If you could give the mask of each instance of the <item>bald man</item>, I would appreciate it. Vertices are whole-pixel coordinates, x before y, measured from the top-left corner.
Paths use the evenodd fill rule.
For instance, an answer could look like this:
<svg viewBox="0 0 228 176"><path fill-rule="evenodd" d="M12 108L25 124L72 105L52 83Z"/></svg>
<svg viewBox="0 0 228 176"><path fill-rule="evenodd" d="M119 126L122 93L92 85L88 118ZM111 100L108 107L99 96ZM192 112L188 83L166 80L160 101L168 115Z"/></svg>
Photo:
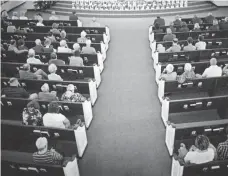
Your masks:
<svg viewBox="0 0 228 176"><path fill-rule="evenodd" d="M217 65L217 60L216 58L212 58L210 61L210 67L206 68L203 74L202 73L202 77L208 78L209 77L217 77L222 76L222 68Z"/></svg>

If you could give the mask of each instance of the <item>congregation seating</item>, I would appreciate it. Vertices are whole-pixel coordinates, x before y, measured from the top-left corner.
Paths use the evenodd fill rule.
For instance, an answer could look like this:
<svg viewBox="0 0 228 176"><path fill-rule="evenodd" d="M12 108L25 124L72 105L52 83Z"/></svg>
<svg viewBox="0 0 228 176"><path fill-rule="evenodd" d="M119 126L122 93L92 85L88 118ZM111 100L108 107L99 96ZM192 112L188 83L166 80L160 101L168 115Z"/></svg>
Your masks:
<svg viewBox="0 0 228 176"><path fill-rule="evenodd" d="M187 23L188 24L192 24L192 18L184 18L180 20L182 20L182 21ZM226 17L224 16L219 16L221 17L216 17L216 18L219 22ZM204 24L205 22L206 24L205 19L206 18L200 18Z"/></svg>

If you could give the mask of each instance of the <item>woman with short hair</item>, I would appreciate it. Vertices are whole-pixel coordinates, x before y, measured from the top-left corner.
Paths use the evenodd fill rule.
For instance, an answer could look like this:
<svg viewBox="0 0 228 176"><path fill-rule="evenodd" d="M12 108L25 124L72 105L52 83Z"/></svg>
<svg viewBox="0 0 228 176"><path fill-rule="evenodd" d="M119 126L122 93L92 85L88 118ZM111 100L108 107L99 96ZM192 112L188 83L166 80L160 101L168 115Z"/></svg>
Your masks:
<svg viewBox="0 0 228 176"><path fill-rule="evenodd" d="M63 81L64 80L60 77L62 76L59 76L57 73L56 75L57 67L55 64L50 64L48 68L48 71L51 73L48 75L48 79L51 80L59 81Z"/></svg>
<svg viewBox="0 0 228 176"><path fill-rule="evenodd" d="M183 83L187 80L191 80L196 78L196 75L193 68L192 69L192 65L190 63L186 63L184 67L184 73L183 73L179 76L177 76L177 79L179 83Z"/></svg>
<svg viewBox="0 0 228 176"><path fill-rule="evenodd" d="M168 81L176 80L177 74L177 73L172 70L174 70L174 66L172 64L168 64L164 70L163 71L161 77L161 79L165 79L163 80Z"/></svg>
<svg viewBox="0 0 228 176"><path fill-rule="evenodd" d="M61 100L63 101L78 102L83 102L87 99L85 97L80 94L80 93L74 91L77 91L77 87L72 84L69 84L67 87L67 88L66 92L62 95Z"/></svg>

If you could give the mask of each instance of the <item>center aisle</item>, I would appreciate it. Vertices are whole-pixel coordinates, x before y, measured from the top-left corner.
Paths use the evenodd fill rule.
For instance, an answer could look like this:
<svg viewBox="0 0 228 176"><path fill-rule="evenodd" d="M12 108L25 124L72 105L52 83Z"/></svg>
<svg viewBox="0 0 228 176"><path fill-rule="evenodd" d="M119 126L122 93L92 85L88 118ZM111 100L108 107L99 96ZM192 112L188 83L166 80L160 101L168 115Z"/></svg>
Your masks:
<svg viewBox="0 0 228 176"><path fill-rule="evenodd" d="M93 109L94 117L93 121L88 131L88 147L80 163L81 167L81 176L169 176L171 162L164 142L165 136L165 129L160 118L160 111L161 107L157 98L157 86L154 81L155 77L151 57L151 52L148 41L148 28L142 20L136 21L143 24L135 26L136 22L119 20L113 24L109 25L111 33L111 41L105 65L105 69L102 75L102 83L98 91L98 100Z"/></svg>

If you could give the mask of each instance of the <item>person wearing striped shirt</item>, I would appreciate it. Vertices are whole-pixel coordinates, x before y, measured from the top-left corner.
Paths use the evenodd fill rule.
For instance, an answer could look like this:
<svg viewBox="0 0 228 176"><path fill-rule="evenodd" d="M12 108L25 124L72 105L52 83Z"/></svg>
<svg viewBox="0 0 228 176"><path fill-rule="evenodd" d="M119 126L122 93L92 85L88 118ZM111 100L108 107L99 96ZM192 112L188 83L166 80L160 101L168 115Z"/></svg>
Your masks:
<svg viewBox="0 0 228 176"><path fill-rule="evenodd" d="M219 143L218 148L217 146L217 150L218 160L227 160L228 158L228 125L226 128L226 133L227 137L226 141Z"/></svg>
<svg viewBox="0 0 228 176"><path fill-rule="evenodd" d="M43 137L39 137L36 142L36 146L38 150L38 152L33 153L33 161L38 164L52 164L57 165L62 164L63 160L63 156L57 152L53 149L48 150L48 143L47 138Z"/></svg>

